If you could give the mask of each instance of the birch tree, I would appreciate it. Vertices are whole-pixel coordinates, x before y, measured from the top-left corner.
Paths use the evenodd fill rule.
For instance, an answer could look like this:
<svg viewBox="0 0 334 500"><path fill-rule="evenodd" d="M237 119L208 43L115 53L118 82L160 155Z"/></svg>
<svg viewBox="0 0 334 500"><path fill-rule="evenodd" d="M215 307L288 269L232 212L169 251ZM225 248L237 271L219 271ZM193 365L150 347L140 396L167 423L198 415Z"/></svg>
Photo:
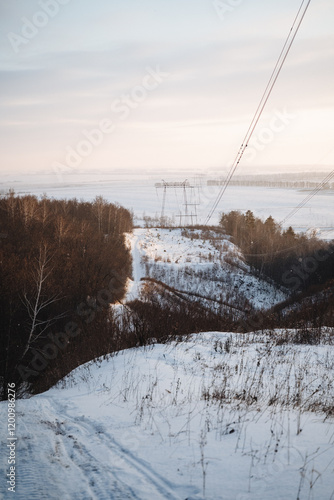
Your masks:
<svg viewBox="0 0 334 500"><path fill-rule="evenodd" d="M93 203L92 208L93 208L93 212L97 220L99 233L100 232L102 232L103 224L103 217L105 208L107 205L107 201L101 196L96 196Z"/></svg>
<svg viewBox="0 0 334 500"><path fill-rule="evenodd" d="M49 254L48 248L46 244L40 246L39 250L39 254L32 271L33 291L29 294L25 289L23 296L23 304L25 305L29 319L29 331L22 357L23 358L32 346L55 321L65 316L63 313L52 318L44 319L43 314L48 307L60 299L58 295L50 295L46 294L46 283L52 273L53 269L51 265L52 258Z"/></svg>

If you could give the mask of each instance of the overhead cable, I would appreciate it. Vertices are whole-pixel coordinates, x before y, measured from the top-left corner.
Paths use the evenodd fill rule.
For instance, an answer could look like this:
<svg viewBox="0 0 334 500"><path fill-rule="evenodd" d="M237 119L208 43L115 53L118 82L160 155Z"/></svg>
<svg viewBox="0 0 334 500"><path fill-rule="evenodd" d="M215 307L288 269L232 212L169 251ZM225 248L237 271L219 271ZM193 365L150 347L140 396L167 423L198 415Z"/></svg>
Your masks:
<svg viewBox="0 0 334 500"><path fill-rule="evenodd" d="M231 167L223 185L218 194L210 210L206 219L205 224L208 224L213 215L227 188L240 162L262 114L266 104L269 98L291 48L311 1L312 0L308 0L305 6L305 0L303 0L297 13L283 47L262 97L249 127Z"/></svg>

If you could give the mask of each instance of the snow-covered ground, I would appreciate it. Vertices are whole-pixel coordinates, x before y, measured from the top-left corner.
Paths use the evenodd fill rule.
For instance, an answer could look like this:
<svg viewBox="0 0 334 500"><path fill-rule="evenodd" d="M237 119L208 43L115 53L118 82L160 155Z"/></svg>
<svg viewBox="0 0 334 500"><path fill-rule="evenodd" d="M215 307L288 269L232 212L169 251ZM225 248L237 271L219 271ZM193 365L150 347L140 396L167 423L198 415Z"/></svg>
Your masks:
<svg viewBox="0 0 334 500"><path fill-rule="evenodd" d="M210 332L190 336L182 341L130 349L79 367L46 393L16 402L16 493L8 491L8 407L7 402L0 402L1 429L0 499L37 500L59 499L70 500L327 500L334 500L334 331L323 331L320 345L307 346L294 343L295 331L246 334ZM253 307L268 307L285 296L272 286L251 276L238 249L223 235L212 233L205 239L200 231L138 228L127 239L133 254L133 279L129 281L125 302L138 297L147 274L175 288L226 299L244 296ZM228 298L225 290L233 291Z"/></svg>
<svg viewBox="0 0 334 500"><path fill-rule="evenodd" d="M1 427L0 434L2 444L0 497L35 500L49 499L80 500L136 499L141 500L252 500L330 500L334 498L334 447L333 402L334 346L331 342L312 347L279 343L277 339L286 335L283 331L267 335L211 332L192 336L182 342L126 350L113 357L84 365L76 369L55 387L45 393L29 399L16 401L16 429L17 481L15 494L6 491L7 452L7 402L0 402Z"/></svg>
<svg viewBox="0 0 334 500"><path fill-rule="evenodd" d="M240 251L226 236L214 231L187 230L177 229L136 228L131 235L127 235L128 243L132 248L133 262L133 280L129 284L126 301L136 298L142 285L141 278L154 278L179 291L202 296L200 300L213 309L217 309L221 303L227 303L242 310L254 308L268 308L286 299L288 295L273 285L252 275L248 266L244 261Z"/></svg>

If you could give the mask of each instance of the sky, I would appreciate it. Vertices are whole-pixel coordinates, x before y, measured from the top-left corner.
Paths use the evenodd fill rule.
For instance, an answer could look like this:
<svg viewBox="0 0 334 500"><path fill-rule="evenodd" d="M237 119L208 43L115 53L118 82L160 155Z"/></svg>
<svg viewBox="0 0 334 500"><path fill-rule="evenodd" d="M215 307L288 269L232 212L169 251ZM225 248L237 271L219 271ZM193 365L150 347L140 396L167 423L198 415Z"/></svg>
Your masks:
<svg viewBox="0 0 334 500"><path fill-rule="evenodd" d="M240 146L301 3L301 0L121 0L0 0L0 120L1 174L63 173L105 171L143 171L187 169L200 172L226 170L231 164ZM302 166L308 169L331 170L334 162L333 136L334 110L334 2L330 0L314 0L310 5L283 69L239 168L240 173L267 171L293 170Z"/></svg>

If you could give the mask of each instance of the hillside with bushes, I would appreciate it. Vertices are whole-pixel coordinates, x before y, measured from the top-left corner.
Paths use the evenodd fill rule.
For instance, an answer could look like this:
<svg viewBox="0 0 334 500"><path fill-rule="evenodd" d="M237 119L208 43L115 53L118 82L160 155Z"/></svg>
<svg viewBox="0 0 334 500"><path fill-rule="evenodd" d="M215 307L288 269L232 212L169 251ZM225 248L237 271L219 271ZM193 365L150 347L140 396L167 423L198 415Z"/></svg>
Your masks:
<svg viewBox="0 0 334 500"><path fill-rule="evenodd" d="M132 230L132 215L124 208L107 202L100 196L92 202L50 199L45 196L39 199L34 196L18 196L12 191L0 199L0 332L0 375L3 387L10 381L23 389L30 385L32 391L43 390L80 364L110 351L113 328L113 322L110 316L109 304L123 297L127 277L131 272L131 256L125 244L124 233Z"/></svg>
<svg viewBox="0 0 334 500"><path fill-rule="evenodd" d="M270 216L264 221L256 216L249 210L244 214L238 211L233 211L221 214L220 225L226 233L232 237L233 241L242 251L248 263L260 273L269 277L279 284L285 286L292 292L302 291L311 285L322 284L334 278L334 246L317 238L315 233L308 234L296 233L292 227L283 230L279 224Z"/></svg>

